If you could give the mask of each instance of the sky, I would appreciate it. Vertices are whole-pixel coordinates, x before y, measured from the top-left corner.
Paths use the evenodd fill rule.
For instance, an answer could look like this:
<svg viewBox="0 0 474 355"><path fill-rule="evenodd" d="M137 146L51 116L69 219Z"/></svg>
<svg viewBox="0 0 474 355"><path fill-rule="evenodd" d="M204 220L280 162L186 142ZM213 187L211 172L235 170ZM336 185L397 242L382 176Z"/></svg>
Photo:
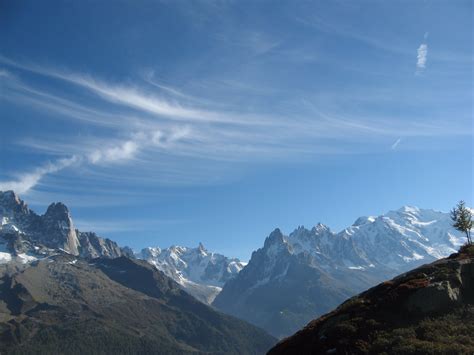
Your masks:
<svg viewBox="0 0 474 355"><path fill-rule="evenodd" d="M310 227L321 221L336 232L352 224L358 216L377 215L408 205L447 211L462 199L473 205L473 1L435 1L212 1L26 1L0 0L0 190L14 190L39 214L53 201L67 203L78 229L92 231L138 250L146 246L196 245L201 241L208 249L248 261L252 251L262 246L266 236L277 226L287 234L300 225Z"/></svg>

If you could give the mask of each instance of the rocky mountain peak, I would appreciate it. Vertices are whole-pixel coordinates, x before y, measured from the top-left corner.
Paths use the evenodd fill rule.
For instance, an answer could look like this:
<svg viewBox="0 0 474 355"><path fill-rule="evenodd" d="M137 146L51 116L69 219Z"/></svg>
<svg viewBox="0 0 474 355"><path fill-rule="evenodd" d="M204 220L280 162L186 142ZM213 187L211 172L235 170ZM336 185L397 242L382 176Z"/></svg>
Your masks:
<svg viewBox="0 0 474 355"><path fill-rule="evenodd" d="M71 215L67 206L60 202L56 202L49 205L46 212L44 216L48 218L52 218L56 220L63 221L67 221L71 220Z"/></svg>
<svg viewBox="0 0 474 355"><path fill-rule="evenodd" d="M139 254L141 258L146 260L152 258L154 258L160 255L162 251L159 247L146 247L148 248L143 248L137 255Z"/></svg>
<svg viewBox="0 0 474 355"><path fill-rule="evenodd" d="M30 212L26 203L22 200L20 198L14 191L9 190L4 192L0 191L0 213L3 209L4 215L7 210L14 213L20 213L27 214Z"/></svg>
<svg viewBox="0 0 474 355"><path fill-rule="evenodd" d="M198 249L199 253L204 255L207 254L207 251L203 244L200 242L199 241Z"/></svg>
<svg viewBox="0 0 474 355"><path fill-rule="evenodd" d="M79 252L79 240L71 216L67 207L59 201L58 203L54 203L49 206L46 212L41 218L44 228L45 235L42 237L42 241L49 247L57 247L78 256Z"/></svg>
<svg viewBox="0 0 474 355"><path fill-rule="evenodd" d="M298 254L308 252L306 253L321 252L329 242L329 244L334 243L337 237L327 226L321 223L319 223L310 230L300 227L294 230L289 236L287 240L291 246L294 253Z"/></svg>
<svg viewBox="0 0 474 355"><path fill-rule="evenodd" d="M19 204L22 202L18 196L14 191L10 190L6 191L0 191L0 202L1 204L8 203L8 204L12 203Z"/></svg>
<svg viewBox="0 0 474 355"><path fill-rule="evenodd" d="M413 206L403 206L397 210L397 212L406 213L419 213L420 211L421 210L417 207Z"/></svg>
<svg viewBox="0 0 474 355"><path fill-rule="evenodd" d="M317 225L312 228L312 231L318 234L322 234L328 232L330 232L330 228L327 226L321 223L317 223Z"/></svg>
<svg viewBox="0 0 474 355"><path fill-rule="evenodd" d="M355 222L354 222L352 226L359 226L374 222L376 218L377 217L369 216L364 216L357 218Z"/></svg>
<svg viewBox="0 0 474 355"><path fill-rule="evenodd" d="M280 244L285 243L285 239L283 234L279 228L276 228L275 230L270 233L270 234L266 239L264 243L264 248L267 248L275 244Z"/></svg>

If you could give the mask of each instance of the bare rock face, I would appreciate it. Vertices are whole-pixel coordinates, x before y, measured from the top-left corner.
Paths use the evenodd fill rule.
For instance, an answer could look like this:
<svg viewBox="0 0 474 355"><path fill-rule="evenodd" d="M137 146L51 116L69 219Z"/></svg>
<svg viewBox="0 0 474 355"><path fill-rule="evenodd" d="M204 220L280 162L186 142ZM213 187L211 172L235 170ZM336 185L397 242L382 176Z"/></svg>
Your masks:
<svg viewBox="0 0 474 355"><path fill-rule="evenodd" d="M457 305L457 304L461 303L459 287L452 287L448 280L431 284L414 292L407 300L404 307L409 312L418 312L426 314L440 310L446 310Z"/></svg>
<svg viewBox="0 0 474 355"><path fill-rule="evenodd" d="M93 258L102 257L114 258L115 257L124 255L130 257L134 256L126 249L120 248L115 242L111 240L106 238L102 238L98 236L92 232L78 232L79 240L79 247L80 255L84 257L89 257Z"/></svg>
<svg viewBox="0 0 474 355"><path fill-rule="evenodd" d="M65 205L59 202L60 203L54 203L49 206L45 214L41 217L43 222L44 228L41 232L42 236L41 240L45 245L53 248L58 247L74 255L79 255L79 246L80 244L78 238L69 210Z"/></svg>

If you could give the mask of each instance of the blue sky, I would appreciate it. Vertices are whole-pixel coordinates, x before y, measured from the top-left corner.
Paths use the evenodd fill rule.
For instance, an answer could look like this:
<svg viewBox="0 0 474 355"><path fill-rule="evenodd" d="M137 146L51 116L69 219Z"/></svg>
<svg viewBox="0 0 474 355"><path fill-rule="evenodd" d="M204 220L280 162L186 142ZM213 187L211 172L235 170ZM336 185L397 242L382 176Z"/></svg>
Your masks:
<svg viewBox="0 0 474 355"><path fill-rule="evenodd" d="M472 1L406 1L161 1L2 1L0 8L0 111L1 129L0 190L14 189L40 214L52 201L62 201L69 206L79 229L92 230L137 249L145 246L194 245L202 241L207 248L245 259L262 244L265 237L276 226L288 233L300 224L309 227L321 221L337 231L351 224L358 216L380 214L407 204L447 211L461 198L473 203L473 86Z"/></svg>

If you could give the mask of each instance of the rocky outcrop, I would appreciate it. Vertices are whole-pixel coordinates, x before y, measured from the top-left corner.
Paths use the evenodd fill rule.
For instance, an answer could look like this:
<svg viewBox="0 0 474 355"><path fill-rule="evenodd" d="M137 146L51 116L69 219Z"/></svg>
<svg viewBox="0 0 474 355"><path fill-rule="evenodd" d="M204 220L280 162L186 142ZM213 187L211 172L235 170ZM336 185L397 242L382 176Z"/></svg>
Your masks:
<svg viewBox="0 0 474 355"><path fill-rule="evenodd" d="M448 281L444 281L431 284L417 290L406 300L403 309L409 312L416 312L426 314L440 310L446 310L460 303L461 302L460 295L460 290L457 286L453 288Z"/></svg>
<svg viewBox="0 0 474 355"><path fill-rule="evenodd" d="M62 203L52 203L43 215L38 215L33 211L12 191L0 192L0 252L4 257L0 258L0 262L11 261L27 262L42 257L59 253L66 253L88 258L107 257L112 258L124 255L133 256L130 251L121 248L111 240L102 238L91 232L81 232L76 229L69 209Z"/></svg>

